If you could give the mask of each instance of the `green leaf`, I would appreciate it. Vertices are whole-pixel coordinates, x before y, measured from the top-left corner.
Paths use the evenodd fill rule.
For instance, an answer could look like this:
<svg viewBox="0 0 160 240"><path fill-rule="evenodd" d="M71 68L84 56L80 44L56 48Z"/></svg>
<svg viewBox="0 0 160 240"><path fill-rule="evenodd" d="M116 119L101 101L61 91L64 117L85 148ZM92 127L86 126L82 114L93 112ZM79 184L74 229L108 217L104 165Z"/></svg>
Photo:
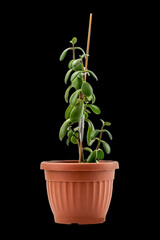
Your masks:
<svg viewBox="0 0 160 240"><path fill-rule="evenodd" d="M96 114L100 114L101 112L98 106L90 104L89 104L86 106L91 108L90 109Z"/></svg>
<svg viewBox="0 0 160 240"><path fill-rule="evenodd" d="M74 69L69 69L71 70L68 70L65 76L65 81L64 79L66 85L67 83L67 82L71 73L73 70Z"/></svg>
<svg viewBox="0 0 160 240"><path fill-rule="evenodd" d="M82 91L84 95L88 97L92 95L93 91L92 86L87 82L83 82L82 87Z"/></svg>
<svg viewBox="0 0 160 240"><path fill-rule="evenodd" d="M74 123L78 122L81 118L83 114L84 108L84 104L82 100L80 100L73 108L70 114L70 119L72 123Z"/></svg>
<svg viewBox="0 0 160 240"><path fill-rule="evenodd" d="M84 112L85 118L86 119L88 119L88 113Z"/></svg>
<svg viewBox="0 0 160 240"><path fill-rule="evenodd" d="M104 153L102 149L98 149L97 152L97 156L98 160L102 160L104 157Z"/></svg>
<svg viewBox="0 0 160 240"><path fill-rule="evenodd" d="M102 123L102 126L104 126L104 122L105 123L102 119L100 119Z"/></svg>
<svg viewBox="0 0 160 240"><path fill-rule="evenodd" d="M113 139L112 135L108 130L104 129L103 128L102 132L106 132L111 140Z"/></svg>
<svg viewBox="0 0 160 240"><path fill-rule="evenodd" d="M70 129L67 134L68 137L71 138L73 134L74 133L72 129Z"/></svg>
<svg viewBox="0 0 160 240"><path fill-rule="evenodd" d="M66 89L64 97L66 102L68 103L69 92L72 87L72 85L71 85Z"/></svg>
<svg viewBox="0 0 160 240"><path fill-rule="evenodd" d="M91 140L91 134L93 130L94 132L94 126L92 122L88 119L85 120L88 122L87 138L87 142L88 146Z"/></svg>
<svg viewBox="0 0 160 240"><path fill-rule="evenodd" d="M90 151L88 152L92 153L92 149L87 147L83 148L83 150Z"/></svg>
<svg viewBox="0 0 160 240"><path fill-rule="evenodd" d="M81 90L82 89L79 89L75 91L71 96L69 100L70 105L73 106L74 106L76 102L78 97Z"/></svg>
<svg viewBox="0 0 160 240"><path fill-rule="evenodd" d="M71 41L70 41L73 45L76 44L77 40L77 38L75 36L74 39L73 37Z"/></svg>
<svg viewBox="0 0 160 240"><path fill-rule="evenodd" d="M94 72L90 70L86 70L86 72L89 72L98 82L98 79Z"/></svg>
<svg viewBox="0 0 160 240"><path fill-rule="evenodd" d="M101 131L99 130L96 130L92 131L92 132L90 136L91 141L92 140L96 138L97 134Z"/></svg>
<svg viewBox="0 0 160 240"><path fill-rule="evenodd" d="M100 119L104 127L105 126L110 126L112 124L109 122L105 122L104 120Z"/></svg>
<svg viewBox="0 0 160 240"><path fill-rule="evenodd" d="M78 47L75 47L75 49L78 49L82 51L83 53L84 55L85 53L85 52L82 48Z"/></svg>
<svg viewBox="0 0 160 240"><path fill-rule="evenodd" d="M60 56L59 60L62 61L65 57L68 51L68 50L72 50L72 48L68 48L64 50Z"/></svg>
<svg viewBox="0 0 160 240"><path fill-rule="evenodd" d="M71 121L70 119L67 119L62 125L59 132L59 137L61 141L62 141L62 140L64 137L66 135L68 126Z"/></svg>
<svg viewBox="0 0 160 240"><path fill-rule="evenodd" d="M104 141L101 141L103 145L103 147L106 153L109 154L111 151L110 147L108 143Z"/></svg>
<svg viewBox="0 0 160 240"><path fill-rule="evenodd" d="M77 76L78 78L78 75L83 71L78 71L74 72L71 76L71 81L73 81Z"/></svg>
<svg viewBox="0 0 160 240"><path fill-rule="evenodd" d="M71 142L74 144L78 144L78 140L73 136L71 138Z"/></svg>
<svg viewBox="0 0 160 240"><path fill-rule="evenodd" d="M73 108L73 106L69 105L66 110L65 113L65 119L69 119L70 118L70 114Z"/></svg>
<svg viewBox="0 0 160 240"><path fill-rule="evenodd" d="M81 88L83 81L81 78L76 77L72 82L72 86L77 90Z"/></svg>
<svg viewBox="0 0 160 240"><path fill-rule="evenodd" d="M105 122L104 125L106 126L110 126L112 124L109 122Z"/></svg>
<svg viewBox="0 0 160 240"><path fill-rule="evenodd" d="M82 64L82 60L81 59L77 59L73 61L75 62L72 63L72 67L74 71L83 71L84 69L83 65Z"/></svg>
<svg viewBox="0 0 160 240"><path fill-rule="evenodd" d="M94 140L91 140L88 145L91 146L93 146L91 145L95 142L95 138Z"/></svg>
<svg viewBox="0 0 160 240"><path fill-rule="evenodd" d="M96 98L93 92L92 95L92 104L94 104L96 100Z"/></svg>
<svg viewBox="0 0 160 240"><path fill-rule="evenodd" d="M87 163L92 163L96 162L97 155L97 151L95 150L93 151L92 152L88 157L87 159Z"/></svg>
<svg viewBox="0 0 160 240"><path fill-rule="evenodd" d="M74 144L78 144L78 139L77 139L79 134L77 133L79 132L73 132L73 136L71 138L71 142Z"/></svg>
<svg viewBox="0 0 160 240"><path fill-rule="evenodd" d="M72 64L74 60L73 59L69 61L71 62L68 63L68 68L71 69L72 68Z"/></svg>

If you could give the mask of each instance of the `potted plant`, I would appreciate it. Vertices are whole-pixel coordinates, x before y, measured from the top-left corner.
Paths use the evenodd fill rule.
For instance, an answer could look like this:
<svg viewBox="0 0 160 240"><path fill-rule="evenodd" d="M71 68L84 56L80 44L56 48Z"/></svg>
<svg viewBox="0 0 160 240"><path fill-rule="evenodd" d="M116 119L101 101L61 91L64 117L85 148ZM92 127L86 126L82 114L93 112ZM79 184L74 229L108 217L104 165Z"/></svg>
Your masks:
<svg viewBox="0 0 160 240"><path fill-rule="evenodd" d="M65 84L69 84L65 92L64 98L68 105L65 112L65 120L60 128L59 137L61 141L66 138L66 143L69 147L70 144L77 144L79 153L79 160L45 161L41 163L41 169L45 169L45 177L47 185L47 190L49 202L55 218L55 222L66 224L76 223L81 224L92 224L101 223L105 221L106 214L109 207L112 194L113 182L115 170L119 168L117 161L104 160L104 153L109 154L111 150L110 145L102 138L106 134L109 139L112 140L112 135L108 129L111 123L101 119L101 127L96 130L90 118L92 112L97 115L101 113L100 108L95 104L96 98L91 85L87 78L87 76L93 79L98 80L98 79L94 72L88 69L89 44L91 29L91 23L92 15L90 15L89 30L88 32L87 53L80 47L76 46L77 38L75 37L70 41L71 46L63 51L60 57L61 62L69 52L72 53L72 58L68 64L68 70L65 76ZM87 146L84 146L84 127L87 126L86 142ZM81 52L81 55L77 55L77 51Z"/></svg>

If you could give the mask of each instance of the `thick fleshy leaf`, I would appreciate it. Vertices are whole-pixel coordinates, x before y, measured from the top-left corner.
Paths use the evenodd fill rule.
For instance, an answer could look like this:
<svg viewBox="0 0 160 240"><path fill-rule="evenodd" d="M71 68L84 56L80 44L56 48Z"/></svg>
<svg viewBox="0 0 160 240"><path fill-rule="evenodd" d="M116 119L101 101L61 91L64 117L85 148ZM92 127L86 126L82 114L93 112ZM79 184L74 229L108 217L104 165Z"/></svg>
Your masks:
<svg viewBox="0 0 160 240"><path fill-rule="evenodd" d="M101 141L103 145L103 147L106 153L109 154L111 151L110 147L108 143L104 141Z"/></svg>
<svg viewBox="0 0 160 240"><path fill-rule="evenodd" d="M98 79L94 72L90 70L85 71L88 72L98 81Z"/></svg>
<svg viewBox="0 0 160 240"><path fill-rule="evenodd" d="M84 68L82 64L82 60L81 59L77 59L73 61L75 62L72 63L72 67L74 71L81 71L82 70L83 72Z"/></svg>
<svg viewBox="0 0 160 240"><path fill-rule="evenodd" d="M68 103L69 92L72 87L72 85L71 85L66 89L64 97L66 102Z"/></svg>
<svg viewBox="0 0 160 240"><path fill-rule="evenodd" d="M88 119L85 120L88 122L87 138L87 142L88 146L91 140L91 134L93 130L94 132L94 126L92 122Z"/></svg>
<svg viewBox="0 0 160 240"><path fill-rule="evenodd" d="M82 91L84 95L88 97L92 95L93 91L92 86L87 82L83 82L82 87Z"/></svg>
<svg viewBox="0 0 160 240"><path fill-rule="evenodd" d="M89 108L96 114L100 114L101 112L101 111L98 106L90 104L88 104L87 107L91 107Z"/></svg>
<svg viewBox="0 0 160 240"><path fill-rule="evenodd" d="M82 100L80 100L73 108L70 114L70 119L72 123L74 123L78 122L81 118L83 114L84 108L84 104Z"/></svg>
<svg viewBox="0 0 160 240"><path fill-rule="evenodd" d="M97 152L97 156L98 160L102 160L104 157L104 153L102 149L98 149Z"/></svg>
<svg viewBox="0 0 160 240"><path fill-rule="evenodd" d="M65 113L65 119L69 119L70 118L70 114L74 106L69 105L66 110Z"/></svg>
<svg viewBox="0 0 160 240"><path fill-rule="evenodd" d="M112 124L109 122L105 122L104 125L106 126L110 126Z"/></svg>
<svg viewBox="0 0 160 240"><path fill-rule="evenodd" d="M98 134L101 130L96 130L92 131L92 132L90 136L91 140L95 139Z"/></svg>
<svg viewBox="0 0 160 240"><path fill-rule="evenodd" d="M72 85L76 90L81 89L81 88L83 81L81 78L76 77L72 82Z"/></svg>
<svg viewBox="0 0 160 240"><path fill-rule="evenodd" d="M73 81L77 76L78 78L78 75L83 71L78 71L74 72L71 76L71 81Z"/></svg>
<svg viewBox="0 0 160 240"><path fill-rule="evenodd" d="M72 50L72 48L68 48L64 50L60 56L59 60L62 61L65 57L68 51L68 50Z"/></svg>
<svg viewBox="0 0 160 240"><path fill-rule="evenodd" d="M74 39L73 37L71 41L70 41L73 45L77 43L77 38L75 36Z"/></svg>
<svg viewBox="0 0 160 240"><path fill-rule="evenodd" d="M93 92L92 94L92 104L94 104L96 100L95 94Z"/></svg>
<svg viewBox="0 0 160 240"><path fill-rule="evenodd" d="M68 70L65 76L65 81L64 79L66 85L67 83L67 82L71 73L73 70L74 69L69 69L71 70Z"/></svg>
<svg viewBox="0 0 160 240"><path fill-rule="evenodd" d="M87 163L92 163L96 162L97 152L95 149L88 157L87 159Z"/></svg>
<svg viewBox="0 0 160 240"><path fill-rule="evenodd" d="M87 147L83 148L83 150L90 151L88 152L92 153L92 149Z"/></svg>
<svg viewBox="0 0 160 240"><path fill-rule="evenodd" d="M69 61L71 62L68 63L68 68L71 69L72 68L72 64L74 60L73 59Z"/></svg>
<svg viewBox="0 0 160 240"><path fill-rule="evenodd" d="M105 129L104 128L102 132L106 132L111 140L113 139L112 134L107 130Z"/></svg>
<svg viewBox="0 0 160 240"><path fill-rule="evenodd" d="M78 97L81 90L82 89L79 89L75 91L71 96L69 100L70 105L73 106L74 106L76 102Z"/></svg>
<svg viewBox="0 0 160 240"><path fill-rule="evenodd" d="M62 141L62 140L64 137L66 135L68 126L71 121L70 119L67 119L62 125L59 132L59 137L61 141Z"/></svg>

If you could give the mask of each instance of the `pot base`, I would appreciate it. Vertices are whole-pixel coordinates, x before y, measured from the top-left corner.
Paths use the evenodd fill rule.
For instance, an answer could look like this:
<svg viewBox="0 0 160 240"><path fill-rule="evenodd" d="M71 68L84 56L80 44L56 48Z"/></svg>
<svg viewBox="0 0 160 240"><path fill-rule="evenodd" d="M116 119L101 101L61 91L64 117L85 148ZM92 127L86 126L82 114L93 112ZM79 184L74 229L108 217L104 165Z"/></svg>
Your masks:
<svg viewBox="0 0 160 240"><path fill-rule="evenodd" d="M55 222L61 224L69 224L67 225L74 224L84 225L93 224L99 224L105 222L105 218L94 218L88 219L84 218L80 219L81 218L77 219L65 219L55 218Z"/></svg>

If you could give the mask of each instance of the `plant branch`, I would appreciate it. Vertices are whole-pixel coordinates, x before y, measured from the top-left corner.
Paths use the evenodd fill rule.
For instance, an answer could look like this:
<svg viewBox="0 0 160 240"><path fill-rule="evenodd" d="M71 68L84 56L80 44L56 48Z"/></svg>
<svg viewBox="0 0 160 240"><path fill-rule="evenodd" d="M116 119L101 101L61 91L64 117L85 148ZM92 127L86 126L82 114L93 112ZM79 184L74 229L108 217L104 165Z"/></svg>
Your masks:
<svg viewBox="0 0 160 240"><path fill-rule="evenodd" d="M99 137L98 143L96 149L97 151L99 149L102 138L103 128L105 126L102 126L101 131Z"/></svg>

